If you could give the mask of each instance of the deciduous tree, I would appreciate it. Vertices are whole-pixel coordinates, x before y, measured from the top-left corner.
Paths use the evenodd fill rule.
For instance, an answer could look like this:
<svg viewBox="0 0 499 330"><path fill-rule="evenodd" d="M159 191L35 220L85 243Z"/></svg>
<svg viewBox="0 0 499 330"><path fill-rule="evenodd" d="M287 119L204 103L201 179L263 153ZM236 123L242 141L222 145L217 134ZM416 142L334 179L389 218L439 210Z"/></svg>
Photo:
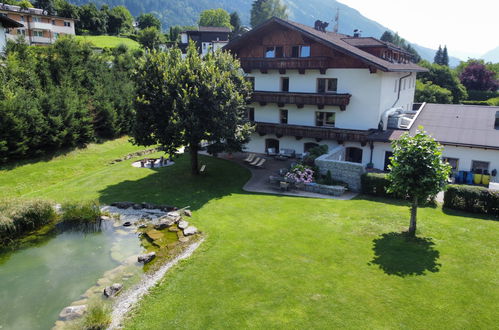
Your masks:
<svg viewBox="0 0 499 330"><path fill-rule="evenodd" d="M137 86L136 109L136 118L133 136L135 143L141 145L161 144L167 153L174 155L181 146L188 146L191 157L191 172L198 175L198 152L201 141L205 140L217 145L225 145L229 148L240 147L248 139L251 129L245 115L250 92L250 87L241 73L239 63L228 53L217 52L201 58L192 42L188 47L186 59L182 59L180 50L174 48L168 52L151 52L140 62L135 79Z"/></svg>
<svg viewBox="0 0 499 330"><path fill-rule="evenodd" d="M417 79L416 85L415 96L415 102L422 102L444 104L451 104L453 99L451 91L439 86L432 83L428 81L423 83Z"/></svg>
<svg viewBox="0 0 499 330"><path fill-rule="evenodd" d="M217 9L213 9L205 10L200 14L199 25L200 26L223 27L227 27L232 29L231 20L230 14L226 10L219 8Z"/></svg>
<svg viewBox="0 0 499 330"><path fill-rule="evenodd" d="M418 74L418 79L424 83L431 82L431 83L439 86L451 91L453 98L452 102L457 104L462 100L466 100L468 95L465 87L461 83L456 73L447 66L436 64L430 64L429 62L423 60L419 64L424 67L426 67L429 71Z"/></svg>
<svg viewBox="0 0 499 330"><path fill-rule="evenodd" d="M288 19L287 6L280 1L282 0L255 0L252 5L251 14L251 26L254 27L264 22L274 16L279 18Z"/></svg>
<svg viewBox="0 0 499 330"><path fill-rule="evenodd" d="M463 70L459 76L460 80L465 87L469 90L488 91L496 91L499 86L499 82L496 78L496 73L490 70L488 70L484 64L477 61L475 62L469 62L467 66L465 66Z"/></svg>
<svg viewBox="0 0 499 330"><path fill-rule="evenodd" d="M137 18L137 20L138 28L142 30L143 29L151 27L155 27L156 29L161 30L161 21L154 14L150 13L146 13L144 14L140 14Z"/></svg>
<svg viewBox="0 0 499 330"><path fill-rule="evenodd" d="M411 201L411 213L410 224L408 232L409 236L415 236L417 227L417 211L419 203L426 202L429 198L434 197L445 188L447 180L451 171L451 166L443 162L441 156L442 147L436 141L420 128L414 137L406 133L397 140L392 143L393 153L389 170L388 178L391 182L388 191L407 198Z"/></svg>
<svg viewBox="0 0 499 330"><path fill-rule="evenodd" d="M138 41L145 49L152 50L159 49L159 47L164 41L164 37L157 28L153 27L149 27L140 31L138 35Z"/></svg>

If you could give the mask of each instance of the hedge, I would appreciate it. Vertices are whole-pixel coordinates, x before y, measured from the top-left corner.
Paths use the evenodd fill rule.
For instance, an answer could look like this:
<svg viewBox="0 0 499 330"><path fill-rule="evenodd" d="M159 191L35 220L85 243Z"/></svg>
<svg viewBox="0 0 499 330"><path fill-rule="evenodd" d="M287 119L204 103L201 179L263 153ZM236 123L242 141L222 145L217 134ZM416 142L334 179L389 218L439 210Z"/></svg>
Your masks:
<svg viewBox="0 0 499 330"><path fill-rule="evenodd" d="M468 100L486 101L487 100L492 98L499 97L499 92L495 91L484 91L472 90L468 90Z"/></svg>
<svg viewBox="0 0 499 330"><path fill-rule="evenodd" d="M366 173L361 176L362 193L370 195L378 196L383 197L395 197L386 191L390 183L386 176L386 174L382 173Z"/></svg>
<svg viewBox="0 0 499 330"><path fill-rule="evenodd" d="M477 186L455 185L450 185L444 195L444 207L446 208L470 212L473 213L478 213L499 216L499 192L482 187Z"/></svg>

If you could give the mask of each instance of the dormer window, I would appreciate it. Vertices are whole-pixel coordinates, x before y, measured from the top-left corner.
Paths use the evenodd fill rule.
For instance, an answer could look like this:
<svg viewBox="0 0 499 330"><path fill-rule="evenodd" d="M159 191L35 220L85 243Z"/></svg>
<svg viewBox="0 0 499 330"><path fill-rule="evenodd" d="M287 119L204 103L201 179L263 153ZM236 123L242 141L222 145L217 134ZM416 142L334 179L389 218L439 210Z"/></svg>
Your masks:
<svg viewBox="0 0 499 330"><path fill-rule="evenodd" d="M267 47L266 50L265 54L265 58L282 58L283 56L283 47L281 46L274 46L272 47Z"/></svg>
<svg viewBox="0 0 499 330"><path fill-rule="evenodd" d="M292 57L296 58L297 57L310 57L310 46L307 46L303 45L301 46L293 46L292 49Z"/></svg>

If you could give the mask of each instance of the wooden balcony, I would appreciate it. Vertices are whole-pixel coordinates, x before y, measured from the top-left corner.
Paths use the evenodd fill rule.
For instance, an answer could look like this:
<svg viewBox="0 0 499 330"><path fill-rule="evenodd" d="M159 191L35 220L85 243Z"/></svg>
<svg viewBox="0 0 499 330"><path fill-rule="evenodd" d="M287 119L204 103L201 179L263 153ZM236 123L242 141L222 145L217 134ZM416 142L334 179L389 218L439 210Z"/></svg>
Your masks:
<svg viewBox="0 0 499 330"><path fill-rule="evenodd" d="M274 92L254 91L252 97L252 102L257 102L261 105L265 105L268 103L276 103L279 107L283 107L286 104L295 104L298 108L302 108L305 105L315 105L320 109L324 108L324 106L339 106L341 111L344 111L350 100L351 94L338 94L316 93L301 93L279 92Z"/></svg>
<svg viewBox="0 0 499 330"><path fill-rule="evenodd" d="M281 124L258 122L256 122L256 132L261 136L268 134L273 134L278 137L287 136L293 136L298 140L302 138L314 138L318 141L323 140L335 140L341 142L347 141L360 142L364 145L367 143L368 135L372 132L368 131L343 129L326 127L318 127L294 125Z"/></svg>
<svg viewBox="0 0 499 330"><path fill-rule="evenodd" d="M325 74L326 70L332 66L332 59L328 57L309 57L305 58L240 58L241 66L245 72L249 73L253 70L259 70L263 73L267 73L268 70L279 70L280 74L285 74L286 70L292 69L293 70L298 70L300 74L304 74L306 70L320 70L321 74Z"/></svg>

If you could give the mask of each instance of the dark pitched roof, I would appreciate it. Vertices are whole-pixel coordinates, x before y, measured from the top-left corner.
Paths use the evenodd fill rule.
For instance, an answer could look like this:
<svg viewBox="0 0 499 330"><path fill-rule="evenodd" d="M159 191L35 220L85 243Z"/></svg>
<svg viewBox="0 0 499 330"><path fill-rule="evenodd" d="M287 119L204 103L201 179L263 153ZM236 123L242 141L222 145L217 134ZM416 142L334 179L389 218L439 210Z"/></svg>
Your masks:
<svg viewBox="0 0 499 330"><path fill-rule="evenodd" d="M3 15L0 15L0 25L4 26L6 28L12 28L23 27L24 25L18 22Z"/></svg>
<svg viewBox="0 0 499 330"><path fill-rule="evenodd" d="M418 128L422 126L424 130L442 145L460 146L493 149L499 150L499 129L495 129L495 120L499 113L499 107L447 104L426 104L412 125L409 131L411 135L415 134ZM374 131L369 136L370 140L382 142L390 142L398 139L404 133L408 130L390 130L383 131Z"/></svg>
<svg viewBox="0 0 499 330"><path fill-rule="evenodd" d="M250 37L267 27L273 24L278 24L300 32L306 35L310 38L316 41L348 55L359 59L366 63L384 71L403 72L425 72L428 70L414 63L394 63L371 54L357 47L350 44L344 40L351 37L346 35L332 32L324 32L316 30L315 28L298 23L273 17L255 28L232 41L223 48L228 49L236 49L245 45L245 41Z"/></svg>
<svg viewBox="0 0 499 330"><path fill-rule="evenodd" d="M411 54L404 49L392 43L384 41L371 37L349 37L347 38L343 38L344 41L353 46L361 48L366 47L383 47L392 49L406 54Z"/></svg>
<svg viewBox="0 0 499 330"><path fill-rule="evenodd" d="M419 126L423 126L426 131L442 144L461 146L472 146L495 149L499 149L499 129L495 129L495 125L496 115L499 111L499 107L470 105L442 104L426 104L410 129L411 134L415 133Z"/></svg>
<svg viewBox="0 0 499 330"><path fill-rule="evenodd" d="M204 26L200 26L196 29L198 30L189 30L185 32L211 32L230 33L231 31L231 29L227 27L214 27Z"/></svg>

